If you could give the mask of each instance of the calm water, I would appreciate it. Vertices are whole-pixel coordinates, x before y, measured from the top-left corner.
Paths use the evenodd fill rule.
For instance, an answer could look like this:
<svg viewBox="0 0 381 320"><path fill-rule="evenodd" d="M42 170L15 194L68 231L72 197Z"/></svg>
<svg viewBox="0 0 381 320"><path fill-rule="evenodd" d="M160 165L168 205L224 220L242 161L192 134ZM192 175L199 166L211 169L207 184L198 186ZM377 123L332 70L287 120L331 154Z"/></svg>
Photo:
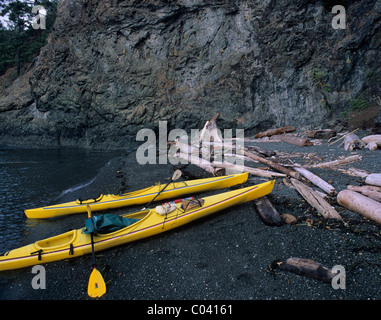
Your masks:
<svg viewBox="0 0 381 320"><path fill-rule="evenodd" d="M32 224L31 219L27 219L22 210L51 204L70 191L78 189L91 183L101 168L107 165L110 160L120 154L120 152L93 152L85 150L71 149L34 150L24 149L12 149L0 146L0 254L21 245L23 235L28 232L28 225Z"/></svg>

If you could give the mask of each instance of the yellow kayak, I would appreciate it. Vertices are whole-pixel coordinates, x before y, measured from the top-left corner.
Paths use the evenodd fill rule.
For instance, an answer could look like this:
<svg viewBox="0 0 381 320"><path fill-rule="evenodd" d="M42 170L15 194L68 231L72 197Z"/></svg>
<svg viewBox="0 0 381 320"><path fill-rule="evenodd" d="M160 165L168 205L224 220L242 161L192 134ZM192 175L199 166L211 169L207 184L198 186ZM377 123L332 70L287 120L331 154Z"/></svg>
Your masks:
<svg viewBox="0 0 381 320"><path fill-rule="evenodd" d="M189 200L185 200L181 202L171 202L171 206L170 212L163 212L159 209L165 206L159 206L154 209L150 209L120 216L116 216L124 219L131 219L131 224L118 230L108 233L96 233L93 235L95 251L100 251L161 233L191 222L195 220L217 212L232 206L244 203L266 195L272 191L275 181L268 182L199 199L193 200L197 202L195 206L189 205ZM86 227L79 229L70 231L47 239L41 240L29 245L9 251L0 257L0 271L5 270L21 268L38 264L81 256L92 252L90 234L86 232ZM99 215L94 217L101 217L104 215Z"/></svg>
<svg viewBox="0 0 381 320"><path fill-rule="evenodd" d="M78 200L60 204L37 208L24 210L24 212L28 218L52 218L72 214L81 213L85 213L87 204L91 205L92 211L98 211L118 208L133 205L146 204L154 198L165 186L158 184L157 185L136 191L120 195L116 194L101 195L97 198L93 199L83 200ZM180 197L184 195L220 189L246 182L248 177L248 172L239 174L201 179L170 183L158 196L155 201Z"/></svg>

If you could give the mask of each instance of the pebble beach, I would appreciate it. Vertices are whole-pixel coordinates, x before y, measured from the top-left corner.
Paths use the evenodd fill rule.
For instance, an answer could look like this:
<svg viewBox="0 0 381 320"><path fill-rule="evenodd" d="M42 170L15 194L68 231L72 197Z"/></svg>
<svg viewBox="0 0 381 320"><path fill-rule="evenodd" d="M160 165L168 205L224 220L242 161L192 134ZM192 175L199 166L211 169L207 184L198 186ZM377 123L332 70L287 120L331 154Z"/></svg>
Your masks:
<svg viewBox="0 0 381 320"><path fill-rule="evenodd" d="M144 240L97 253L97 265L107 283L107 292L101 300L320 300L380 300L381 270L380 249L381 237L379 225L341 207L332 199L332 204L343 218L343 222L324 219L293 189L286 186L278 177L273 191L268 197L281 214L289 213L297 219L297 223L278 226L267 226L258 215L253 204L249 202L226 210L171 231ZM46 289L33 290L31 268L0 272L0 300L87 300L87 282L91 271L92 257L88 256L45 264L46 276ZM91 184L63 196L60 201L64 202L80 197L85 198L97 193L111 193L136 190L157 182L166 183L173 173L173 164L141 165L137 163L135 153L130 152L114 159L100 171ZM336 145L329 146L324 140L319 146L299 147L284 143L262 143L261 148L289 154L298 153L299 157L289 158L294 163L304 164L314 153L317 161L329 161L353 154L361 154L362 160L342 166L343 169L353 167L375 173L380 171L380 150L356 150L351 153ZM336 265L344 266L346 273L345 289L334 289L331 284L307 277L278 270L273 262L294 257L314 260L330 268ZM28 243L84 226L85 217L80 214L59 219L36 222L32 232L24 239ZM337 191L344 190L350 184L362 184L361 179L336 170L326 169L316 169L312 171L326 181L331 180ZM190 176L201 178L211 176L200 168L190 165L183 168L183 180ZM251 176L245 186L263 182L270 179ZM132 212L141 209L135 206L118 210L113 213Z"/></svg>

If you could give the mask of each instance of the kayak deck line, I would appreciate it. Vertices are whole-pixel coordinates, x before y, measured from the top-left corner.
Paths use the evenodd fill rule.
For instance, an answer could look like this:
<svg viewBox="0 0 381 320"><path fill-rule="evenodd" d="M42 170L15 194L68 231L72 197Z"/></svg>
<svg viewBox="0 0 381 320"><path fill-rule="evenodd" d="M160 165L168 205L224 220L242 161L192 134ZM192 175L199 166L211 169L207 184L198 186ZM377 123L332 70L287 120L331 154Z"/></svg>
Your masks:
<svg viewBox="0 0 381 320"><path fill-rule="evenodd" d="M110 203L120 201L132 199L135 199L148 196L153 196L157 194L157 192L153 192L155 193L144 194L142 195L129 197L129 196L119 198L114 200L102 201L102 204L106 203ZM209 181L203 183L181 187L175 187L177 188L162 191L161 194L165 193L172 192L175 190L181 190L187 188L192 188L211 183L211 181ZM44 207L43 210L50 210L63 209L75 207L86 207L86 204L83 204L79 205L66 206L58 207L56 206ZM230 178L234 176L235 175L232 175L224 177L222 179L214 180L212 181L213 183L225 180ZM183 182L176 182L179 183L186 183L186 181L181 181ZM143 190L145 190L153 187L149 187ZM141 191L140 193L141 193L145 191ZM114 195L112 196L116 196L118 195Z"/></svg>

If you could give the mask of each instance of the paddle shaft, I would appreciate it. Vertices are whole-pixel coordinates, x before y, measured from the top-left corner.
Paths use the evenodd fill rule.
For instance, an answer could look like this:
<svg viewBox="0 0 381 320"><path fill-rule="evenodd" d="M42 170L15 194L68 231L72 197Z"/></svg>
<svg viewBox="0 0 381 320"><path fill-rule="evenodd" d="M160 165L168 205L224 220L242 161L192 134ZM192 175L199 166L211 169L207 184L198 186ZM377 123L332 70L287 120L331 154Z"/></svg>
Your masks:
<svg viewBox="0 0 381 320"><path fill-rule="evenodd" d="M172 180L170 181L169 181L163 189L157 193L158 194L144 207L147 208L157 197L158 196L159 196L160 193L165 190L170 183L174 181Z"/></svg>
<svg viewBox="0 0 381 320"><path fill-rule="evenodd" d="M93 233L90 234L91 238L91 242L92 252L93 268L95 268L96 264L95 257L94 242L93 237Z"/></svg>
<svg viewBox="0 0 381 320"><path fill-rule="evenodd" d="M92 232L90 233L91 239L92 255L93 263L93 267L94 269L96 265L95 256L94 241L93 236L94 232ZM88 211L88 218L90 218L93 226L93 230L95 230L95 226L93 218L91 215L91 213L89 205L87 205Z"/></svg>
<svg viewBox="0 0 381 320"><path fill-rule="evenodd" d="M183 173L179 170L176 170L173 175L170 181L166 184L164 188L158 192L156 196L142 209L144 210L158 197L160 193L166 189L168 185L178 179L182 174Z"/></svg>
<svg viewBox="0 0 381 320"><path fill-rule="evenodd" d="M91 215L91 210L89 205L87 203L88 218L90 218L93 226L94 231L90 233L91 243L92 252L93 266L93 270L90 276L90 278L88 284L88 295L91 297L101 297L102 295L106 293L106 285L103 278L101 274L96 268L95 256L94 239L93 237L95 229L95 223L93 218Z"/></svg>

